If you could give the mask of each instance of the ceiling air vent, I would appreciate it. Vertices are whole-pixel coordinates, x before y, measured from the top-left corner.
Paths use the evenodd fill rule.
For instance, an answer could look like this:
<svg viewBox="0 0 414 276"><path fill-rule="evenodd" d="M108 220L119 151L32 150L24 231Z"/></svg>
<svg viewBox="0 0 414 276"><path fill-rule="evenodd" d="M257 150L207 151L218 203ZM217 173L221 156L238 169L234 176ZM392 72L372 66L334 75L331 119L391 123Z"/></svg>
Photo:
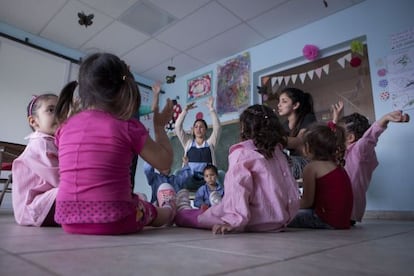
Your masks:
<svg viewBox="0 0 414 276"><path fill-rule="evenodd" d="M152 36L176 20L176 18L164 11L153 5L149 3L139 1L134 5L123 13L119 19L119 21L131 27L136 30L149 35Z"/></svg>

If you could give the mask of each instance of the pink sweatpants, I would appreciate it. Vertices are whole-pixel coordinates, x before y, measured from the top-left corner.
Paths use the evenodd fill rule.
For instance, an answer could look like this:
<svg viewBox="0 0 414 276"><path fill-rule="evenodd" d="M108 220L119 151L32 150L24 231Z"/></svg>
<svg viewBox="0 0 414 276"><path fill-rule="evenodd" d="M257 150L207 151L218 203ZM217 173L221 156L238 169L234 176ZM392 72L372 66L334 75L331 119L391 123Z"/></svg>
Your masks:
<svg viewBox="0 0 414 276"><path fill-rule="evenodd" d="M92 223L70 224L62 224L63 230L68 233L79 234L102 235L115 235L136 233L141 231L144 227L151 224L153 220L157 217L157 211L154 205L148 202L142 200L137 198L137 204L135 212L131 212L131 214L123 219L118 221L106 223Z"/></svg>
<svg viewBox="0 0 414 276"><path fill-rule="evenodd" d="M175 219L175 223L176 225L181 227L198 228L204 228L199 225L198 220L198 216L204 212L204 210L200 209L185 209L187 210L182 210L177 212Z"/></svg>

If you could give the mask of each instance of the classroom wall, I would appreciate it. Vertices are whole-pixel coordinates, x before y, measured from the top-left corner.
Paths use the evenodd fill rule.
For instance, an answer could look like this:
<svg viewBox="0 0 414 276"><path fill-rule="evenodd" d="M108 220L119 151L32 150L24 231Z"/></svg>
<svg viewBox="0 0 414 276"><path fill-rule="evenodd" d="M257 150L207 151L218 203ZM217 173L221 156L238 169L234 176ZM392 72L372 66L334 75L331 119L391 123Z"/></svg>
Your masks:
<svg viewBox="0 0 414 276"><path fill-rule="evenodd" d="M280 36L270 41L247 50L250 54L251 60L251 75L253 79L251 95L251 103L259 103L259 98L255 88L259 81L257 77L253 78L255 72L261 71L282 63L287 68L307 62L302 56L302 49L305 44L313 44L318 46L320 50L333 49L337 45L361 36L366 36L369 55L375 114L377 119L392 110L391 102L380 101L379 94L383 91L378 85L380 78L376 73L378 69L377 64L384 61L388 55L392 53L390 41L391 35L414 27L412 12L414 8L414 2L407 0L390 1L386 0L367 0L359 4L304 27ZM408 124L391 124L381 137L376 149L380 164L374 173L370 188L367 195L368 202L366 210L381 211L414 211L414 202L411 198L414 194L413 175L411 158L414 154L414 130L413 121ZM228 59L224 59L185 76L176 79L176 83L165 86L166 94L172 97L179 96L181 105L186 105L186 81L194 77L209 71L213 71L213 80L216 79L217 66L222 64ZM189 113L183 129L189 129L197 112L209 113L200 101L200 108ZM237 118L238 113L231 113L220 117L221 121L225 122ZM413 109L406 112L414 119ZM216 82L213 86L213 96L216 92ZM207 122L212 123L207 115Z"/></svg>

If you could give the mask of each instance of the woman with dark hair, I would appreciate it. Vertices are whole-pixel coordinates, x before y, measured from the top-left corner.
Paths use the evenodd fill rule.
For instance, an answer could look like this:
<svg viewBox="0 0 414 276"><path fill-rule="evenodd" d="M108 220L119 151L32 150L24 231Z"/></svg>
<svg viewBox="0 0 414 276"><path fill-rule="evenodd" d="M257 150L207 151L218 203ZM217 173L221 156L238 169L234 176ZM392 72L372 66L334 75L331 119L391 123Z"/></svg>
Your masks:
<svg viewBox="0 0 414 276"><path fill-rule="evenodd" d="M176 120L175 129L177 136L181 143L184 149L184 156L188 158L188 164L193 172L193 176L186 187L191 190L197 190L200 186L204 184L204 178L203 173L204 167L208 164L212 164L216 166L215 149L216 145L218 142L221 129L221 125L214 107L214 98L210 97L207 103L212 121L213 127L211 135L207 138L207 131L208 127L206 121L202 119L196 119L192 128L192 134L187 134L183 129L183 123L188 111L197 107L195 102L189 104L185 107Z"/></svg>
<svg viewBox="0 0 414 276"><path fill-rule="evenodd" d="M302 178L302 173L303 167L307 164L307 160L302 155L302 148L303 144L302 139L302 135L308 126L316 121L313 106L313 100L311 94L303 92L301 89L289 87L284 89L283 89L279 96L278 111L277 109L279 115L286 118L286 120L283 125L285 133L288 137L288 147L287 147L292 163L292 171L295 178L298 179Z"/></svg>

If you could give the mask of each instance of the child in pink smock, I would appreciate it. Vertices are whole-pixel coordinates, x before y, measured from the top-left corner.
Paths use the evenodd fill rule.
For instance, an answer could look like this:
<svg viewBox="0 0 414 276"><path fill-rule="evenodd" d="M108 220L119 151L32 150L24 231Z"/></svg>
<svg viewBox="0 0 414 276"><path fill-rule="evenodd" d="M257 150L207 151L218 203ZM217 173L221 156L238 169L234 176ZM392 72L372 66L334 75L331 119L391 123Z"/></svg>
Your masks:
<svg viewBox="0 0 414 276"><path fill-rule="evenodd" d="M200 209L190 209L188 202L188 191L178 192L177 197L177 213L175 221L177 226L212 229L213 233L252 231L279 231L285 228L299 210L299 192L298 187L292 175L287 159L282 150L286 142L282 126L273 110L263 105L253 105L246 109L240 116L241 142L232 146L229 151L229 166L224 182L225 193L221 202L204 211Z"/></svg>
<svg viewBox="0 0 414 276"><path fill-rule="evenodd" d="M303 193L300 202L300 210L294 219L289 225L289 227L325 229L346 229L350 228L350 219L352 208L352 189L349 177L343 167L344 163L345 143L345 131L342 127L336 126L330 126L319 124L312 124L304 134L304 153L310 161L304 168L303 177Z"/></svg>
<svg viewBox="0 0 414 276"><path fill-rule="evenodd" d="M161 171L171 168L173 156L172 148L164 129L173 112L173 105L170 99L160 114L157 106L154 110L154 124L155 142L149 135L147 130L142 123L132 117L140 105L140 94L134 78L127 65L116 56L108 53L97 53L89 56L82 63L79 70L79 110L68 117L73 103L73 93L78 83L72 81L62 91L56 109L56 115L60 125L56 135L56 142L59 151L60 185L57 196L55 218L62 226L63 230L69 233L110 235L134 233L141 231L145 225L160 226L172 223L175 213L175 191L170 184L160 185L157 193L159 208L141 199L131 190L130 170L132 157L136 153L152 166Z"/></svg>
<svg viewBox="0 0 414 276"><path fill-rule="evenodd" d="M375 150L379 137L383 133L387 127L389 122L408 122L409 118L408 114L403 114L402 111L393 111L385 115L370 126L368 119L361 114L355 113L341 118L341 114L343 110L343 103L341 101L332 106L333 114L333 124L337 123L345 128L346 132L346 145L347 147L345 155L345 169L350 177L353 191L353 209L351 219L351 223L361 222L365 212L366 204L366 195L374 170L378 166L378 162Z"/></svg>
<svg viewBox="0 0 414 276"><path fill-rule="evenodd" d="M25 149L21 155L14 160L12 168L13 181L12 196L13 211L16 222L21 225L36 226L59 226L54 220L55 201L59 183L59 178L58 155L54 137L57 126L54 113L58 98L56 94L41 94L43 95L33 97L27 108L27 116L29 124L34 132L25 138L29 140Z"/></svg>

